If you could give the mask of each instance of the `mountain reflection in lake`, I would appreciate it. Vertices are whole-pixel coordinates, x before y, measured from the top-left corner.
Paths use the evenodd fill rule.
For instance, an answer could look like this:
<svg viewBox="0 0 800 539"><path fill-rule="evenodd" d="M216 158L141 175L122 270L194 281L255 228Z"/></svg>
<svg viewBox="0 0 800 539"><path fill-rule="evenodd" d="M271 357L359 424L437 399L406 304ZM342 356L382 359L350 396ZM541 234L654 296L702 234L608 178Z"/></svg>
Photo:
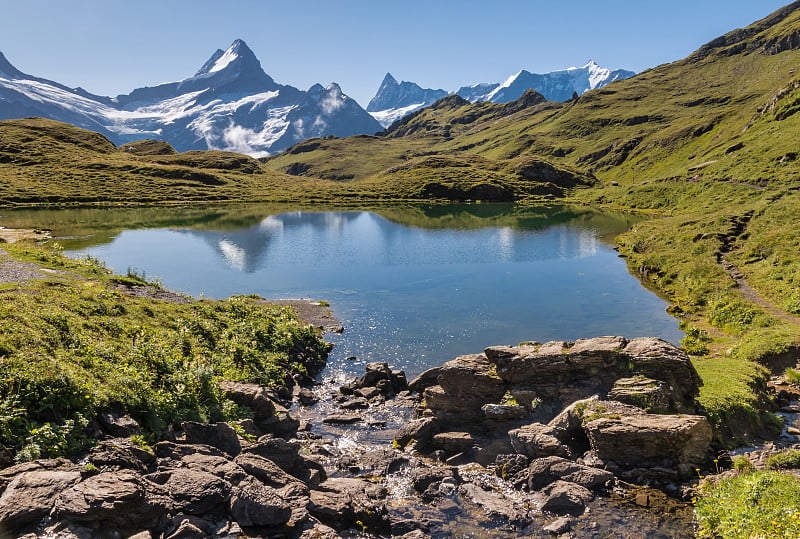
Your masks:
<svg viewBox="0 0 800 539"><path fill-rule="evenodd" d="M570 340L597 335L656 336L675 342L682 338L676 320L665 314L666 303L643 287L605 239L630 227L632 217L584 210L483 205L470 207L401 208L350 212L321 212L224 208L180 210L148 209L154 228L136 210L82 210L79 220L67 210L61 213L9 212L2 217L4 226L21 226L33 220L73 239L61 240L72 256L98 256L118 273L132 267L162 281L165 286L198 296L219 297L252 292L268 298L311 298L328 300L347 330L342 336L330 336L337 344L330 361L331 367L360 375L364 361L386 361L412 375L462 354L481 352L485 346L525 341Z"/></svg>

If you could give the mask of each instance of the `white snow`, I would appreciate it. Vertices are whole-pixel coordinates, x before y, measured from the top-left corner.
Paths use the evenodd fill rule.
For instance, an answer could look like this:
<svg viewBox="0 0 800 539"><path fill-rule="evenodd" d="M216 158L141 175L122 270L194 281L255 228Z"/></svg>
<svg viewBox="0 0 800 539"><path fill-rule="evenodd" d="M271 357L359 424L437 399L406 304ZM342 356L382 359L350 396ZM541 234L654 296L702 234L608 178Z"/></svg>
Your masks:
<svg viewBox="0 0 800 539"><path fill-rule="evenodd" d="M238 54L233 50L233 47L229 47L225 52L215 63L208 71L210 73L217 72L222 70L226 67L232 62L238 58Z"/></svg>
<svg viewBox="0 0 800 539"><path fill-rule="evenodd" d="M405 107L389 109L368 113L374 118L385 128L388 127L397 120L424 107L426 104L423 102L421 103L412 104Z"/></svg>

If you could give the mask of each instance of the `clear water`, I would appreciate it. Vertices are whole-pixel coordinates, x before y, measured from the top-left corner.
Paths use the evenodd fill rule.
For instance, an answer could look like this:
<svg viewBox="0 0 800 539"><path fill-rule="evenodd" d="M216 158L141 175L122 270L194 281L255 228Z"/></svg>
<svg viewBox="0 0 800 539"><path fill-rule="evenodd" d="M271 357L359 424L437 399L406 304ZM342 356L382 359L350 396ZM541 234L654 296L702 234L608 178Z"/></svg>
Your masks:
<svg viewBox="0 0 800 539"><path fill-rule="evenodd" d="M0 219L2 225L52 227L71 256L95 255L118 273L131 268L161 281L166 287L197 296L220 298L250 292L268 298L309 298L327 300L346 329L344 334L329 337L337 344L329 362L331 369L360 374L366 361L386 361L412 376L461 354L477 353L490 345L527 341L568 340L601 335L656 336L676 343L682 336L676 320L665 313L667 304L630 275L608 239L630 227L632 217L565 208L529 208L486 205L444 208L396 208L388 210L340 212L288 211L284 208L125 209L6 212Z"/></svg>

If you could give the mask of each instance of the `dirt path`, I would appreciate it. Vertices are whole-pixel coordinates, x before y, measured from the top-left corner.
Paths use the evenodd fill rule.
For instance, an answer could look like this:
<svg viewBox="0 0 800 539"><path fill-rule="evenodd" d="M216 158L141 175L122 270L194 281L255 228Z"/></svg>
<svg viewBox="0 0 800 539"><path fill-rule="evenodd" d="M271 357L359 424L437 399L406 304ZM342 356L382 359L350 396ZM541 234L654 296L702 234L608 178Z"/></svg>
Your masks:
<svg viewBox="0 0 800 539"><path fill-rule="evenodd" d="M747 300L765 309L775 317L793 325L800 326L800 317L791 314L784 311L762 296L747 283L742 273L723 256L720 260L721 265L736 283L743 297Z"/></svg>

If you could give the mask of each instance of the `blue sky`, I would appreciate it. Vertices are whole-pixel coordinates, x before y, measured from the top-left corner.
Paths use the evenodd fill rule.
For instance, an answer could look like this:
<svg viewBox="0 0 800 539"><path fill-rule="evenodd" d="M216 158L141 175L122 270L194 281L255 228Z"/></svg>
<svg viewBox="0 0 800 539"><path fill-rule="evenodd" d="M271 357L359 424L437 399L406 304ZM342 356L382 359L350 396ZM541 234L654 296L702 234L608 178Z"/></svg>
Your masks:
<svg viewBox="0 0 800 539"><path fill-rule="evenodd" d="M231 0L227 2L202 0L8 0L0 9L0 50L19 70L104 95L124 94L137 87L190 77L217 48L225 49L235 38L243 38L258 56L266 72L278 82L306 89L314 83L337 82L365 107L388 70L399 80L410 80L427 87L450 89L479 82L499 82L522 68L539 73L581 64L592 58L605 67L639 70L682 58L706 42L734 28L744 26L787 4L788 0L675 0L668 2L605 0L519 0L471 1L405 0L399 3L380 0L311 1L307 0Z"/></svg>

